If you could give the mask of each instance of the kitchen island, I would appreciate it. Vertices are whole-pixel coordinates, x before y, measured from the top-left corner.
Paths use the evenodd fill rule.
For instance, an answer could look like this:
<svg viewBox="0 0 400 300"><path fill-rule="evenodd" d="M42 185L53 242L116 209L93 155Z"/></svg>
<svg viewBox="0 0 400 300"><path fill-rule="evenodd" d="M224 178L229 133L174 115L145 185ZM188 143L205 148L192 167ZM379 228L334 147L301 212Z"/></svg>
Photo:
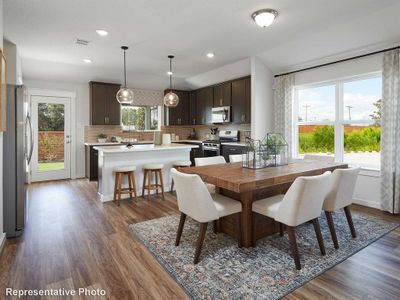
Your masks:
<svg viewBox="0 0 400 300"><path fill-rule="evenodd" d="M112 201L114 192L114 181L115 179L113 171L115 167L126 166L136 166L135 176L136 188L139 197L142 189L143 179L143 165L150 163L162 163L164 166L163 171L164 187L165 191L169 191L171 180L170 171L175 161L182 160L190 161L190 152L192 148L198 148L198 145L184 145L180 144L164 145L142 145L138 144L129 148L124 145L114 146L97 146L93 148L98 151L98 191L101 202ZM129 185L125 177L123 185L127 187ZM128 197L128 195L123 195L123 197Z"/></svg>

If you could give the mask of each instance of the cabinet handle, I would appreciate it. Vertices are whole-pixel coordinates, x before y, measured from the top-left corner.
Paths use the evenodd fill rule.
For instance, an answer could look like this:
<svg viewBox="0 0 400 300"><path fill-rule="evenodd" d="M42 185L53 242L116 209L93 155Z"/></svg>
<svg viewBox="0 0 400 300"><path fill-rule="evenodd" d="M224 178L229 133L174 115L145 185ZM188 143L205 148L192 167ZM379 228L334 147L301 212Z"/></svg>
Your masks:
<svg viewBox="0 0 400 300"><path fill-rule="evenodd" d="M194 126L196 123L196 118L193 118L192 123Z"/></svg>
<svg viewBox="0 0 400 300"><path fill-rule="evenodd" d="M245 119L246 117L243 113L241 120L243 122L245 122Z"/></svg>
<svg viewBox="0 0 400 300"><path fill-rule="evenodd" d="M223 101L221 97L220 102L220 106L223 106Z"/></svg>

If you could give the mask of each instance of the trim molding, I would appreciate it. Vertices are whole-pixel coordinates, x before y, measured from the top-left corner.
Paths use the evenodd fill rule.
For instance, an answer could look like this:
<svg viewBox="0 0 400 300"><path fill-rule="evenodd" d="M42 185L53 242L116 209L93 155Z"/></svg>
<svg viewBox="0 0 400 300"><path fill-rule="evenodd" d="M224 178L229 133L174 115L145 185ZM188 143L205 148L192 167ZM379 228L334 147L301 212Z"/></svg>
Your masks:
<svg viewBox="0 0 400 300"><path fill-rule="evenodd" d="M0 236L0 253L1 255L4 249L6 238L6 234L4 233L3 232Z"/></svg>
<svg viewBox="0 0 400 300"><path fill-rule="evenodd" d="M365 200L357 198L353 198L353 203L372 208L381 209L380 204L379 202Z"/></svg>

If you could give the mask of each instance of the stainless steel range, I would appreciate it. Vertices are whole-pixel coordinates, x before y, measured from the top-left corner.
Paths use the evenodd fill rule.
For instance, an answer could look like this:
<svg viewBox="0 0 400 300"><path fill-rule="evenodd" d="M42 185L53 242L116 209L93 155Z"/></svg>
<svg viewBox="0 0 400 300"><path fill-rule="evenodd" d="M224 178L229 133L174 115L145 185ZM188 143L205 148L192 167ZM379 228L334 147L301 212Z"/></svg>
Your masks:
<svg viewBox="0 0 400 300"><path fill-rule="evenodd" d="M235 142L239 141L239 131L237 130L223 130L219 132L219 137L216 139L210 140L206 140L202 142L203 157L221 156L221 142Z"/></svg>

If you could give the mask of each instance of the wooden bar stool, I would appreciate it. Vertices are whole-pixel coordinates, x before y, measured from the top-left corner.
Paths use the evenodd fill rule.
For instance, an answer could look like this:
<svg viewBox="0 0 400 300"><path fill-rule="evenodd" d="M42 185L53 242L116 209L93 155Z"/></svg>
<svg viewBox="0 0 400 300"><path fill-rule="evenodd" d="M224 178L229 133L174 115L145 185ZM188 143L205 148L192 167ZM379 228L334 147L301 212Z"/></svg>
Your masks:
<svg viewBox="0 0 400 300"><path fill-rule="evenodd" d="M148 193L147 198L150 199L150 194L151 190L155 189L157 195L159 192L159 188L161 188L162 195L163 201L164 199L164 190L163 177L162 170L164 166L163 164L147 164L143 166L144 175L143 176L143 180L142 195L144 198L145 194L145 189L147 189ZM152 177L153 173L155 176L155 183L152 183ZM159 182L160 179L160 184Z"/></svg>
<svg viewBox="0 0 400 300"><path fill-rule="evenodd" d="M117 205L120 206L121 196L123 194L129 194L131 198L135 197L133 198L137 199L136 187L134 175L136 168L135 166L125 166L121 167L118 167L114 168L115 177L114 196L114 202L117 202ZM128 177L128 181L129 187L127 188L122 188L122 180L124 174Z"/></svg>
<svg viewBox="0 0 400 300"><path fill-rule="evenodd" d="M191 165L191 161L177 161L173 162L173 168L177 169L179 171L183 168L192 166ZM171 193L173 193L174 187L174 181L172 177L171 186Z"/></svg>

